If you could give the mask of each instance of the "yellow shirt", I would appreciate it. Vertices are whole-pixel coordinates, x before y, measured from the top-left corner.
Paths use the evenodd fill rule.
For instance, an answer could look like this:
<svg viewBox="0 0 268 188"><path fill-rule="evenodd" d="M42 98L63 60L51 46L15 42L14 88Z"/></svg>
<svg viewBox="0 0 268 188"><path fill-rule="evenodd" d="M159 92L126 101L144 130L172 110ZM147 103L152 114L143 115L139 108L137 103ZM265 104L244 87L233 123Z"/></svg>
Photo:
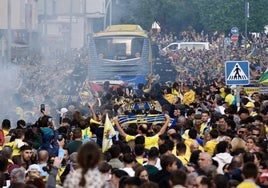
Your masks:
<svg viewBox="0 0 268 188"><path fill-rule="evenodd" d="M3 129L4 136L7 136L9 132L9 130L7 130Z"/></svg>
<svg viewBox="0 0 268 188"><path fill-rule="evenodd" d="M177 158L181 161L184 166L187 165L188 161L189 163L188 156L184 155L182 156L177 156Z"/></svg>
<svg viewBox="0 0 268 188"><path fill-rule="evenodd" d="M217 141L213 139L214 140L211 140L207 142L206 143L204 147L204 151L208 152L209 154L213 155L214 153L215 148L218 143L218 141Z"/></svg>
<svg viewBox="0 0 268 188"><path fill-rule="evenodd" d="M128 142L132 140L135 140L135 136L130 135L126 135L125 139L127 143Z"/></svg>
<svg viewBox="0 0 268 188"><path fill-rule="evenodd" d="M61 179L60 178L63 173L64 172L66 167L64 166L65 167L60 167L62 168L58 169L58 172L56 176L56 184L58 185L62 184ZM46 182L48 181L49 176L46 176L46 178L45 176L43 180Z"/></svg>
<svg viewBox="0 0 268 188"><path fill-rule="evenodd" d="M195 92L192 90L188 90L190 91L185 92L183 96L183 100L182 103L189 106L189 104L193 103L195 100Z"/></svg>
<svg viewBox="0 0 268 188"><path fill-rule="evenodd" d="M149 149L148 150L152 147L157 147L158 149L158 144L159 136L157 133L156 135L147 137L146 135L145 138L145 149ZM135 136L128 135L127 134L125 139L127 143L128 142L131 140L134 140L135 138Z"/></svg>
<svg viewBox="0 0 268 188"><path fill-rule="evenodd" d="M255 184L255 182L248 180L244 180L244 181L240 183L237 187L238 188L261 188L259 186Z"/></svg>
<svg viewBox="0 0 268 188"><path fill-rule="evenodd" d="M92 137L92 133L90 129L90 127L88 127L82 130L82 138L88 137L86 138L88 138Z"/></svg>
<svg viewBox="0 0 268 188"><path fill-rule="evenodd" d="M200 137L203 137L204 135L204 134L205 128L206 130L207 132L208 130L206 128L207 128L207 123L202 123L200 127ZM209 127L209 131L211 130L212 129L210 125Z"/></svg>
<svg viewBox="0 0 268 188"><path fill-rule="evenodd" d="M174 96L173 94L165 94L164 96L165 100L166 100L171 104L175 103L174 102L175 97Z"/></svg>
<svg viewBox="0 0 268 188"><path fill-rule="evenodd" d="M189 138L187 140L186 138L184 142L187 148L188 146L190 149L190 146L193 141L193 139Z"/></svg>
<svg viewBox="0 0 268 188"><path fill-rule="evenodd" d="M9 142L4 144L4 146L8 146L12 148L13 152L12 151L12 156L16 156L20 155L20 147L25 144L24 143L21 139L16 139L12 142Z"/></svg>
<svg viewBox="0 0 268 188"><path fill-rule="evenodd" d="M223 98L225 98L226 95L225 90L224 88L220 88L219 92L220 90L220 96Z"/></svg>
<svg viewBox="0 0 268 188"><path fill-rule="evenodd" d="M136 156L136 160L139 164L143 165L144 161L144 158L139 158L141 157L137 158Z"/></svg>
<svg viewBox="0 0 268 188"><path fill-rule="evenodd" d="M146 135L145 140L145 149L149 149L148 150L152 147L157 147L158 149L158 144L159 136L157 133L156 135L148 137Z"/></svg>
<svg viewBox="0 0 268 188"><path fill-rule="evenodd" d="M6 146L7 146L12 148L13 152L12 151L12 156L19 155L20 155L20 150L14 145L16 145L15 141L11 142L8 142L3 145Z"/></svg>
<svg viewBox="0 0 268 188"><path fill-rule="evenodd" d="M189 161L191 154L190 149L189 149L187 154L187 147L186 145L186 150L185 155L177 155L177 150L176 152L177 148L175 145L172 151L172 154L176 156L181 161L183 165L186 165Z"/></svg>
<svg viewBox="0 0 268 188"><path fill-rule="evenodd" d="M182 96L181 92L177 91L177 90L172 88L172 94L176 96L182 100L183 100L183 94Z"/></svg>
<svg viewBox="0 0 268 188"><path fill-rule="evenodd" d="M250 113L251 118L252 117L253 117L257 115L257 113L253 111Z"/></svg>

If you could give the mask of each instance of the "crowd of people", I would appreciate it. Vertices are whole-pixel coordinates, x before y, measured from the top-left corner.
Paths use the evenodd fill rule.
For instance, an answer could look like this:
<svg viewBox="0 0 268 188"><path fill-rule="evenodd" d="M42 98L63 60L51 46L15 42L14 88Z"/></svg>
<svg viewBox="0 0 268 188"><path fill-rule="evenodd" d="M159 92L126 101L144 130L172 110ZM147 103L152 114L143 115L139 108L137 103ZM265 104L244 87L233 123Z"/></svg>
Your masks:
<svg viewBox="0 0 268 188"><path fill-rule="evenodd" d="M163 82L156 75L148 75L147 84L138 84L137 89L127 85L113 86L107 81L98 91L94 91L86 81L88 56L85 49L67 54L55 54L46 61L24 63L20 73L22 79L13 96L6 100L15 105L6 110L4 114L12 113L17 115L15 121L8 118L3 118L0 134L0 183L2 187L104 187L125 188L129 187L160 188L196 187L201 188L268 187L268 95L255 92L250 94L242 90L238 99L233 87L225 85L224 76L224 62L228 60L246 60L250 61L251 77L256 81L267 68L268 59L267 46L267 35L263 34L256 36L250 35L246 44L225 44L223 36L217 33L209 35L192 31L180 33L177 37L173 34L153 34L153 40L160 53L154 57L171 64L178 70L175 81ZM162 47L176 40L193 41L209 41L211 50L178 50L161 54ZM81 92L87 91L88 98L81 98ZM40 109L40 103L44 104Z"/></svg>

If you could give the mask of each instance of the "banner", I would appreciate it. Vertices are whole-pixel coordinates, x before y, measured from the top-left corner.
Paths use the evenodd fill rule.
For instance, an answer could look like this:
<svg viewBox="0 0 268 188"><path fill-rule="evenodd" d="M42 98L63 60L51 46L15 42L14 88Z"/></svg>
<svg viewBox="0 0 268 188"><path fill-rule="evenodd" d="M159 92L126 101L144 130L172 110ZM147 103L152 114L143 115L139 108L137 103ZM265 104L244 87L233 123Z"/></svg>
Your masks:
<svg viewBox="0 0 268 188"><path fill-rule="evenodd" d="M112 145L112 137L116 135L116 133L112 124L108 116L108 114L106 114L106 118L104 126L103 138L102 147L102 152L104 152L108 150Z"/></svg>
<svg viewBox="0 0 268 188"><path fill-rule="evenodd" d="M164 123L165 121L165 115L163 114L146 114L142 115L124 115L118 116L119 123L121 124L125 124L138 123L138 124L145 123L153 123L157 124L160 123ZM176 122L176 120L172 118L170 118L170 127L173 128Z"/></svg>

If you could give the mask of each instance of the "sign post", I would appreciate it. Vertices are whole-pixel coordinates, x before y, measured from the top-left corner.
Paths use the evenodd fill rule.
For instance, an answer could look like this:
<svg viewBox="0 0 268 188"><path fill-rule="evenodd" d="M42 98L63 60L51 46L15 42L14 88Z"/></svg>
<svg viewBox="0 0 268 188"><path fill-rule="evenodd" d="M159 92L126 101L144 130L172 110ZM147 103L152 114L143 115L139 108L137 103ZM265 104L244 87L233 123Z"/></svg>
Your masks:
<svg viewBox="0 0 268 188"><path fill-rule="evenodd" d="M249 64L249 62L247 61L228 61L226 62L225 63L225 77L226 85L248 85L250 81Z"/></svg>
<svg viewBox="0 0 268 188"><path fill-rule="evenodd" d="M247 61L229 61L225 62L225 77L226 85L236 85L236 98L237 104L236 104L239 109L240 106L240 86L243 85L248 85L250 81L250 75L249 66L249 62Z"/></svg>
<svg viewBox="0 0 268 188"><path fill-rule="evenodd" d="M238 34L234 34L231 36L231 40L233 43L237 43L239 38Z"/></svg>
<svg viewBox="0 0 268 188"><path fill-rule="evenodd" d="M233 27L232 29L231 27L231 34L236 35L240 32L239 31L237 27Z"/></svg>
<svg viewBox="0 0 268 188"><path fill-rule="evenodd" d="M239 36L239 29L236 27L232 27L231 30L231 35L232 33L231 37L231 41L236 44L238 42Z"/></svg>

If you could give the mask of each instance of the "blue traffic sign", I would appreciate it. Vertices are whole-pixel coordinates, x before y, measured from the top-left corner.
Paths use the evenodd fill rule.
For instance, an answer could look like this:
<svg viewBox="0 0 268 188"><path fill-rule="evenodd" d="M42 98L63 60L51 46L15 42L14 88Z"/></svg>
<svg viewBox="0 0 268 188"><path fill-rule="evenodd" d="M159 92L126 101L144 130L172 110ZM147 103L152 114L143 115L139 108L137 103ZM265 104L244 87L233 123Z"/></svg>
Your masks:
<svg viewBox="0 0 268 188"><path fill-rule="evenodd" d="M226 85L248 85L250 81L250 75L249 66L249 62L247 61L229 61L225 62L225 77Z"/></svg>
<svg viewBox="0 0 268 188"><path fill-rule="evenodd" d="M237 27L233 27L232 29L231 27L231 34L238 34L238 30L239 31Z"/></svg>

